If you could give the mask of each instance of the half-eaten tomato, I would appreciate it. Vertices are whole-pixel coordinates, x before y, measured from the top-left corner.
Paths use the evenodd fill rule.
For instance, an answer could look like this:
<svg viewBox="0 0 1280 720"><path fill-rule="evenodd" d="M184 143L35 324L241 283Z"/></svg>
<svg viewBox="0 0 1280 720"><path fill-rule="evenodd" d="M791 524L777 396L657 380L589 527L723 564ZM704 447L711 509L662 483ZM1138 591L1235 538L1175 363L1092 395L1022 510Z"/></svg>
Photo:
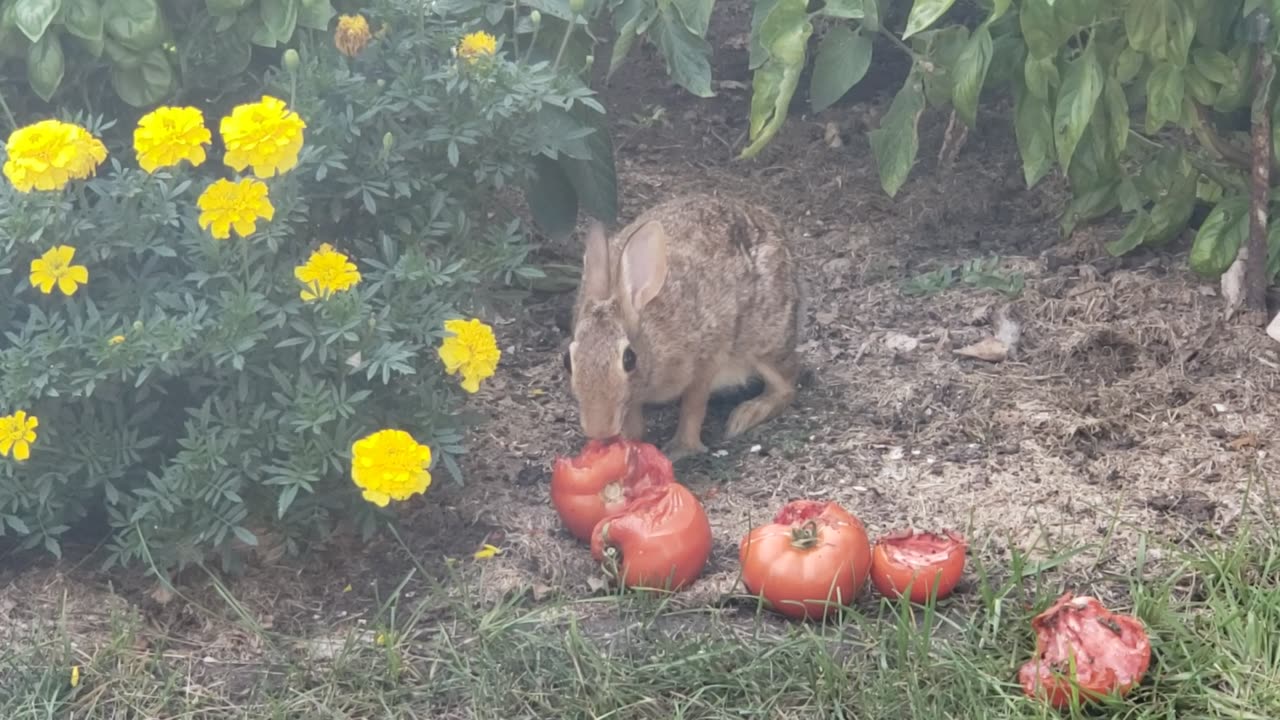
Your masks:
<svg viewBox="0 0 1280 720"><path fill-rule="evenodd" d="M560 457L554 461L550 489L551 501L562 521L573 535L582 541L589 541L594 527L603 519L622 510L628 501L674 480L672 465L656 446L646 443L617 439L608 441L590 440L575 458Z"/></svg>
<svg viewBox="0 0 1280 720"><path fill-rule="evenodd" d="M762 598L770 609L793 619L816 619L826 617L854 599L865 586L871 562L871 550L868 537L860 521L837 503L798 499L782 507L772 522L752 529L740 542L739 554L743 582L749 592Z"/></svg>
<svg viewBox="0 0 1280 720"><path fill-rule="evenodd" d="M1019 679L1028 697L1043 699L1056 708L1069 707L1072 696L1071 670L1074 662L1075 680L1081 702L1092 700L1114 693L1122 697L1142 679L1150 664L1151 651L1149 638L1142 622L1136 617L1112 613L1095 598L1087 596L1075 597L1067 591L1049 609L1032 619L1032 627L1036 634L1036 655L1019 669Z"/></svg>
<svg viewBox="0 0 1280 720"><path fill-rule="evenodd" d="M877 590L886 597L899 599L910 586L910 601L919 604L926 603L936 583L936 597L940 600L948 596L959 582L964 568L967 543L958 533L947 531L940 533L918 532L909 529L892 532L881 537L875 545L871 567L871 579Z"/></svg>
<svg viewBox="0 0 1280 720"><path fill-rule="evenodd" d="M695 581L702 572L711 552L712 534L706 513L698 499L684 485L670 481L629 501L621 512L599 522L592 531L591 546L593 557L605 565L608 572L626 587L678 590Z"/></svg>

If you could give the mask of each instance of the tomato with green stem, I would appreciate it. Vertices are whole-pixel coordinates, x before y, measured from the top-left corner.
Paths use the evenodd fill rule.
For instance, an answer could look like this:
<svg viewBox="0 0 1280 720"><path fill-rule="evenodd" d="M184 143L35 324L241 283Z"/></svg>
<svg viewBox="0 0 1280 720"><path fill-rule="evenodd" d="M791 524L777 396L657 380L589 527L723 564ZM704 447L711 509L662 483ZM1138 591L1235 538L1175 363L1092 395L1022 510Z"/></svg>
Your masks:
<svg viewBox="0 0 1280 720"><path fill-rule="evenodd" d="M865 586L871 562L871 548L865 529L857 518L836 503L797 499L782 507L770 523L754 527L741 539L739 551L743 582L749 592L761 598L768 608L793 619L823 619L853 600Z"/></svg>
<svg viewBox="0 0 1280 720"><path fill-rule="evenodd" d="M940 533L920 532L908 529L888 533L877 541L873 553L870 575L873 584L882 595L891 598L899 598L909 590L910 601L921 605L926 602L936 587L936 598L940 600L951 594L961 578L964 568L967 543L961 535L952 531L944 531Z"/></svg>
<svg viewBox="0 0 1280 720"><path fill-rule="evenodd" d="M1093 701L1108 695L1123 696L1139 683L1149 668L1151 653L1150 639L1141 620L1133 616L1113 613L1095 598L1066 592L1051 607L1031 620L1036 636L1036 655L1019 669L1019 679L1028 697L1041 699L1056 708L1070 707L1074 696L1081 701Z"/></svg>

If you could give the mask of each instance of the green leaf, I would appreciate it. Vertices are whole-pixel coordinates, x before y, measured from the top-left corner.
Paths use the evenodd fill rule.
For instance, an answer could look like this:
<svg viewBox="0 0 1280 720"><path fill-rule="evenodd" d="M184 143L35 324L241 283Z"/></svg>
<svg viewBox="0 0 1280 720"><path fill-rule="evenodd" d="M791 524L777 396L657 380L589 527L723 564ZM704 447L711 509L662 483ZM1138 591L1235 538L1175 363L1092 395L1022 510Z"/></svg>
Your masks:
<svg viewBox="0 0 1280 720"><path fill-rule="evenodd" d="M761 42L761 33L760 29L764 21L781 0L754 0L753 4L750 35L750 44L748 69L754 70L763 64L769 57L769 53ZM646 0L638 0L642 3Z"/></svg>
<svg viewBox="0 0 1280 720"><path fill-rule="evenodd" d="M789 105L805 63L806 44L813 28L808 18L805 0L780 0L760 24L761 43L768 55L766 62L754 72L748 136L752 142L738 156L743 159L753 157L761 151L776 134L785 121Z"/></svg>
<svg viewBox="0 0 1280 720"><path fill-rule="evenodd" d="M699 37L705 37L709 27L710 18L716 0L671 0L671 4L678 10L685 26L691 33Z"/></svg>
<svg viewBox="0 0 1280 720"><path fill-rule="evenodd" d="M1069 168L1077 146L1091 119L1103 90L1104 82L1103 71L1098 61L1094 44L1090 44L1068 67L1057 101L1054 118L1054 132L1059 161L1065 171Z"/></svg>
<svg viewBox="0 0 1280 720"><path fill-rule="evenodd" d="M881 29L881 5L884 0L863 0L863 4L864 16L861 23L862 27L867 31L871 33L878 33Z"/></svg>
<svg viewBox="0 0 1280 720"><path fill-rule="evenodd" d="M989 31L984 24L974 32L953 66L954 82L952 93L952 102L962 120L971 128L976 127L976 115L978 102L990 64L993 52L993 42Z"/></svg>
<svg viewBox="0 0 1280 720"><path fill-rule="evenodd" d="M245 528L237 525L232 527L232 532L239 540L247 545L254 547L258 546L258 539L252 532Z"/></svg>
<svg viewBox="0 0 1280 720"><path fill-rule="evenodd" d="M1147 109L1146 132L1155 133L1168 122L1177 122L1181 114L1185 91L1184 71L1174 65L1167 63L1160 63L1154 69L1147 79Z"/></svg>
<svg viewBox="0 0 1280 720"><path fill-rule="evenodd" d="M295 484L290 484L284 486L278 499L277 506L277 517L282 518L295 499L299 490L299 485Z"/></svg>
<svg viewBox="0 0 1280 720"><path fill-rule="evenodd" d="M1185 66L1189 58L1189 52L1196 33L1196 22L1188 2L1169 2L1165 4L1167 15L1166 35L1169 41L1164 59L1181 68Z"/></svg>
<svg viewBox="0 0 1280 720"><path fill-rule="evenodd" d="M1187 227L1195 208L1198 173L1189 169L1186 173L1178 177L1174 185L1169 188L1164 197L1157 201L1151 212L1152 229L1145 239L1145 245L1153 247L1162 246L1172 240Z"/></svg>
<svg viewBox="0 0 1280 720"><path fill-rule="evenodd" d="M304 28L323 31L327 30L331 19L337 14L329 0L303 0L298 16L297 25Z"/></svg>
<svg viewBox="0 0 1280 720"><path fill-rule="evenodd" d="M155 49L140 57L137 65L131 68L114 65L111 72L111 82L119 97L133 107L144 107L157 103L169 94L174 84L174 74L165 52L161 49Z"/></svg>
<svg viewBox="0 0 1280 720"><path fill-rule="evenodd" d="M610 60L606 75L607 80L620 67L639 36L641 26L649 24L657 16L657 6L648 4L643 0L625 0L612 12L612 19L617 31L617 36L612 49Z"/></svg>
<svg viewBox="0 0 1280 720"><path fill-rule="evenodd" d="M1028 53L1024 62L1024 77L1027 88L1032 94L1041 99L1048 100L1050 96L1050 90L1060 84L1060 76L1054 57L1038 58Z"/></svg>
<svg viewBox="0 0 1280 720"><path fill-rule="evenodd" d="M65 28L72 35L79 38L101 44L104 33L104 20L98 0L67 0L63 22Z"/></svg>
<svg viewBox="0 0 1280 720"><path fill-rule="evenodd" d="M1056 55L1061 45L1072 34L1069 28L1056 17L1051 0L1024 0L1019 15L1020 27L1028 48L1030 56L1037 58L1050 58Z"/></svg>
<svg viewBox="0 0 1280 720"><path fill-rule="evenodd" d="M211 15L220 16L235 16L249 4L250 0L205 0L206 9Z"/></svg>
<svg viewBox="0 0 1280 720"><path fill-rule="evenodd" d="M1198 103L1205 106L1212 105L1218 94L1218 86L1204 76L1198 67L1194 65L1188 65L1184 70L1185 93Z"/></svg>
<svg viewBox="0 0 1280 720"><path fill-rule="evenodd" d="M937 107L944 107L951 103L954 81L954 76L950 69L954 68L960 55L971 37L968 27L959 24L928 32L918 36L914 44L918 47L923 46L922 53L935 68L945 68L946 72L925 72L922 76L927 104Z"/></svg>
<svg viewBox="0 0 1280 720"><path fill-rule="evenodd" d="M1053 121L1048 101L1030 92L1023 83L1016 83L1015 88L1016 103L1014 123L1015 134L1023 166L1024 177L1027 187L1033 187L1049 172L1053 163Z"/></svg>
<svg viewBox="0 0 1280 720"><path fill-rule="evenodd" d="M1129 104L1122 85L1115 77L1107 79L1104 91L1103 99L1107 114L1109 141L1118 154L1123 152L1127 146L1130 128Z"/></svg>
<svg viewBox="0 0 1280 720"><path fill-rule="evenodd" d="M65 71L65 59L60 39L55 33L47 33L29 47L26 64L28 81L33 91L46 103L50 100L62 82Z"/></svg>
<svg viewBox="0 0 1280 720"><path fill-rule="evenodd" d="M260 13L264 26L271 34L277 44L283 44L289 42L296 28L301 0L260 0Z"/></svg>
<svg viewBox="0 0 1280 720"><path fill-rule="evenodd" d="M1235 65L1229 56L1219 51L1202 48L1197 48L1192 54L1194 67L1207 79L1220 85L1224 85L1233 81L1235 74Z"/></svg>
<svg viewBox="0 0 1280 720"><path fill-rule="evenodd" d="M32 43L38 43L43 37L47 29L59 12L62 4L61 0L17 0L12 9L13 16L17 26Z"/></svg>
<svg viewBox="0 0 1280 720"><path fill-rule="evenodd" d="M1114 71L1115 77L1122 83L1126 84L1132 81L1143 68L1145 61L1145 56L1131 47L1126 46L1120 53L1117 59Z"/></svg>
<svg viewBox="0 0 1280 720"><path fill-rule="evenodd" d="M580 125L595 130L584 138L590 157L582 159L561 155L558 161L575 191L578 203L583 211L607 224L616 223L618 211L617 180L613 146L607 117L581 104L576 104L570 112Z"/></svg>
<svg viewBox="0 0 1280 720"><path fill-rule="evenodd" d="M543 155L534 156L534 172L526 187L526 200L534 220L546 235L554 239L565 239L571 235L576 226L578 211L578 199L572 182L557 161Z"/></svg>
<svg viewBox="0 0 1280 720"><path fill-rule="evenodd" d="M898 92L881 121L880 127L869 133L870 144L877 163L882 187L890 197L895 196L908 177L917 157L919 148L918 124L925 107L923 84L918 71L913 68L902 88Z"/></svg>
<svg viewBox="0 0 1280 720"><path fill-rule="evenodd" d="M866 15L866 11L863 0L826 0L821 10L822 14L831 17L862 20Z"/></svg>
<svg viewBox="0 0 1280 720"><path fill-rule="evenodd" d="M820 112L835 103L865 76L872 60L873 39L859 30L855 31L844 25L840 25L831 29L819 44L811 76L810 101L814 112Z"/></svg>
<svg viewBox="0 0 1280 720"><path fill-rule="evenodd" d="M165 29L160 10L156 0L105 0L102 6L102 12L105 19L105 30L108 36L125 48L140 53L144 53L157 47L164 41Z"/></svg>
<svg viewBox="0 0 1280 720"><path fill-rule="evenodd" d="M1144 243L1147 236L1151 231L1153 223L1150 214L1145 211L1138 211L1129 223L1121 237L1105 244L1105 248L1112 256L1120 256L1130 252Z"/></svg>
<svg viewBox="0 0 1280 720"><path fill-rule="evenodd" d="M705 98L714 96L711 86L710 47L706 40L692 33L686 26L673 5L662 5L656 25L656 42L663 53L669 74L677 83L696 96Z"/></svg>
<svg viewBox="0 0 1280 720"><path fill-rule="evenodd" d="M905 39L930 27L954 4L955 0L915 0L902 36Z"/></svg>
<svg viewBox="0 0 1280 720"><path fill-rule="evenodd" d="M1235 260L1248 234L1248 200L1237 196L1222 201L1212 210L1201 226L1193 242L1189 258L1192 270L1206 277L1217 277L1227 270Z"/></svg>

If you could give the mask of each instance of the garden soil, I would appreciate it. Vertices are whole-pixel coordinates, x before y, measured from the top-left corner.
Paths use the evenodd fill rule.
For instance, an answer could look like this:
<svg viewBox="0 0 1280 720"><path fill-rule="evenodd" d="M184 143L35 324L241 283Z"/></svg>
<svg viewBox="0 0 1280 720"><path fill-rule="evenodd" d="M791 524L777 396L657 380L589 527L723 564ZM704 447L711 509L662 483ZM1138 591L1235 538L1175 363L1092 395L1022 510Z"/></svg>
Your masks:
<svg viewBox="0 0 1280 720"><path fill-rule="evenodd" d="M1270 502L1268 479L1276 477L1275 430L1280 427L1280 346L1259 330L1224 321L1217 289L1185 269L1186 236L1160 251L1112 259L1103 247L1122 230L1114 221L1081 227L1063 239L1059 229L1065 189L1051 179L1026 190L1005 105L987 104L955 158L939 160L949 117L931 109L921 120L921 159L896 199L881 190L867 137L903 77L906 63L886 44L868 78L839 105L814 116L801 97L778 137L752 162L735 159L745 142L749 101L746 31L750 4L720 2L711 27L717 97L697 99L669 83L659 55L644 47L603 88L618 154L622 224L659 201L700 190L746 197L783 217L812 290L803 354L808 370L790 412L731 443L721 440L731 401L713 405L703 437L713 452L676 464L677 477L704 502L716 540L705 576L674 603L722 606L750 621L750 610L735 607L738 540L792 498L834 499L861 518L872 537L899 527L955 528L973 539L972 558L999 576L1015 554L1083 583L1169 564L1179 545L1231 533ZM551 462L583 445L561 360L573 291L539 294L520 312L495 323L504 358L499 371L469 403L492 419L470 435L464 486L440 470L427 494L403 506L401 541L337 538L332 547L300 559L258 558L245 577L224 580L249 617L265 627L316 638L359 626L416 566L404 593L428 583L468 588L480 604L521 593L530 602L610 593L587 548L564 531L548 499ZM10 559L0 570L0 645L29 637L32 627L63 622L87 654L124 618L161 630L175 652L230 663L255 656L256 643L224 609L219 624L193 607L226 608L205 574L188 574L176 600L139 575L100 575L91 560ZM957 352L992 335L1010 342L1006 358L974 359ZM650 414L649 440L661 445L675 429L674 407ZM544 259L576 265L582 252L577 238L545 246ZM502 551L479 562L471 556L488 542ZM936 271L960 267L948 281Z"/></svg>

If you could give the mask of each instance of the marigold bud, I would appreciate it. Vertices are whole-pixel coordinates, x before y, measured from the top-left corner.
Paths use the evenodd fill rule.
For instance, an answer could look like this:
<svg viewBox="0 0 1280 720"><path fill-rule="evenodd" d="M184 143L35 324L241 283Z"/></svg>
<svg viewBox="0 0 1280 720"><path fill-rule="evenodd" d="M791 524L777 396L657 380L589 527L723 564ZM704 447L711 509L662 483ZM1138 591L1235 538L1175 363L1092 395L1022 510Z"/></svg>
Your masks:
<svg viewBox="0 0 1280 720"><path fill-rule="evenodd" d="M536 28L540 25L541 21L541 14L539 10L534 10L529 14L529 19L533 27Z"/></svg>
<svg viewBox="0 0 1280 720"><path fill-rule="evenodd" d="M571 10L574 15L581 15L585 7L585 0L570 0L569 5Z"/></svg>
<svg viewBox="0 0 1280 720"><path fill-rule="evenodd" d="M295 73L300 65L300 57L296 49L290 48L283 55L283 66L289 73Z"/></svg>
<svg viewBox="0 0 1280 720"><path fill-rule="evenodd" d="M389 151L393 148L395 141L394 135L389 131L382 137L382 143L384 150Z"/></svg>

